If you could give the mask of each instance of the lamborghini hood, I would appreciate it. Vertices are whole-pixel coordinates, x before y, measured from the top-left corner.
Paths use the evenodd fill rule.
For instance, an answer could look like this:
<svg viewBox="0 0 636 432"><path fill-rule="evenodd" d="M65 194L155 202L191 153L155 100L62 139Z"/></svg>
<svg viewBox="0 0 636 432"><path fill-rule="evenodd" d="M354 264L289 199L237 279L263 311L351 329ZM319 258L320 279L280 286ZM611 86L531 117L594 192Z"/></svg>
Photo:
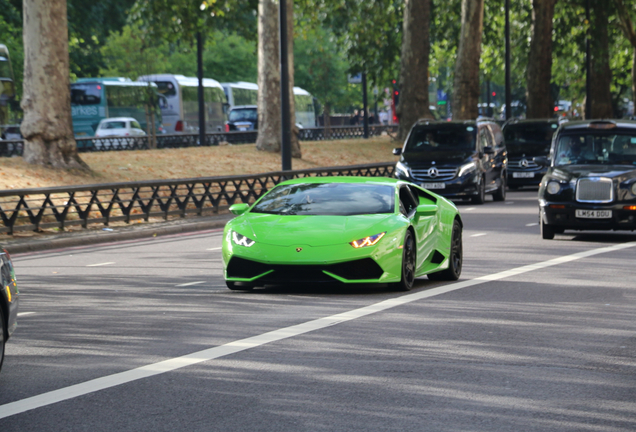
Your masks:
<svg viewBox="0 0 636 432"><path fill-rule="evenodd" d="M232 229L251 238L259 243L281 246L305 245L316 247L346 243L387 231L391 225L390 221L396 215L390 214L343 216L323 216L250 214L240 220L234 220Z"/></svg>

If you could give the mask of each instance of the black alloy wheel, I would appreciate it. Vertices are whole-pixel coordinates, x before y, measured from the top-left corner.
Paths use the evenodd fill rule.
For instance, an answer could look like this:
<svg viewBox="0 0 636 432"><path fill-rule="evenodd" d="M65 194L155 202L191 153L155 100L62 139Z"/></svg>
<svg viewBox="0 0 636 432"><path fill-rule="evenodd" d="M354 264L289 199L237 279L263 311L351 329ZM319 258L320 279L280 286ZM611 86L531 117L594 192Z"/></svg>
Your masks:
<svg viewBox="0 0 636 432"><path fill-rule="evenodd" d="M505 201L506 197L506 176L505 172L502 172L502 174L500 178L500 184L498 188L493 195L493 200L496 201Z"/></svg>
<svg viewBox="0 0 636 432"><path fill-rule="evenodd" d="M458 220L456 219L453 224L453 229L452 233L449 260L449 267L445 270L438 272L428 274L428 279L436 281L444 280L447 281L453 281L458 280L461 274L463 262L463 260L462 226Z"/></svg>
<svg viewBox="0 0 636 432"><path fill-rule="evenodd" d="M542 216L540 214L540 230L542 238L542 239L546 239L549 240L554 239L556 231L555 228L545 223Z"/></svg>
<svg viewBox="0 0 636 432"><path fill-rule="evenodd" d="M471 201L475 204L484 204L485 200L485 179L481 176L478 186L478 194L472 197Z"/></svg>
<svg viewBox="0 0 636 432"><path fill-rule="evenodd" d="M407 229L403 245L402 273L400 282L394 283L393 286L397 291L408 291L412 289L415 278L416 256L416 249L415 240L411 231Z"/></svg>
<svg viewBox="0 0 636 432"><path fill-rule="evenodd" d="M4 358L5 342L5 322L4 313L1 306L0 307L0 370L1 370Z"/></svg>

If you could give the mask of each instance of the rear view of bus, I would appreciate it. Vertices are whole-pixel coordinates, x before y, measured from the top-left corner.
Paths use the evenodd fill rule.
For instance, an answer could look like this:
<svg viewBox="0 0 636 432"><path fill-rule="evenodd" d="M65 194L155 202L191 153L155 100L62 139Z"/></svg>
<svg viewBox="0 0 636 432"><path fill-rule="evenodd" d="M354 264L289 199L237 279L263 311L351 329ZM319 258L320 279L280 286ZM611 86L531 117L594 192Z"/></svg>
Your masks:
<svg viewBox="0 0 636 432"><path fill-rule="evenodd" d="M195 134L199 132L198 101L198 79L181 75L166 74L139 76L138 81L155 83L160 94L166 98L166 104L161 106L164 127L168 134L181 133ZM226 116L225 110L226 100L223 88L216 80L203 78L205 113L205 126L208 133L223 131Z"/></svg>

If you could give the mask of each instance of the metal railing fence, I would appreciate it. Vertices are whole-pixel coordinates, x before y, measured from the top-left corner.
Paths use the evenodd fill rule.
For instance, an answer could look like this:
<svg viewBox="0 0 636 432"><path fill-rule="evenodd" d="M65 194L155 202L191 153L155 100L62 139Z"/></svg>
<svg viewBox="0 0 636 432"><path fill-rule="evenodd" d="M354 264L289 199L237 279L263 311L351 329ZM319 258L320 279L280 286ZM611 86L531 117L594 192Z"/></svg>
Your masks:
<svg viewBox="0 0 636 432"><path fill-rule="evenodd" d="M171 217L199 216L217 213L235 203L252 203L272 187L284 180L314 176L345 176L392 177L395 163L384 163L290 171L282 171L251 175L150 181L10 190L0 190L0 216L2 220L1 233L12 234L16 231L39 230L49 228L60 228L80 225L85 229L90 224L103 224L107 226L112 222L121 221L128 223L137 220L160 217L166 220Z"/></svg>
<svg viewBox="0 0 636 432"><path fill-rule="evenodd" d="M120 136L118 137L104 137L76 138L77 146L79 152L98 151L144 150L151 149L150 136ZM332 127L327 130L323 127L299 129L299 141L317 141L362 138L364 134L363 126L339 126ZM224 144L248 144L255 143L257 138L257 131L218 132L206 134L206 142L202 145L209 146ZM199 134L172 134L170 135L159 135L155 136L158 149L169 148L194 147L200 145ZM22 156L24 145L23 140L1 140L0 145L0 156ZM383 134L397 132L397 125L369 125L369 136L379 136Z"/></svg>

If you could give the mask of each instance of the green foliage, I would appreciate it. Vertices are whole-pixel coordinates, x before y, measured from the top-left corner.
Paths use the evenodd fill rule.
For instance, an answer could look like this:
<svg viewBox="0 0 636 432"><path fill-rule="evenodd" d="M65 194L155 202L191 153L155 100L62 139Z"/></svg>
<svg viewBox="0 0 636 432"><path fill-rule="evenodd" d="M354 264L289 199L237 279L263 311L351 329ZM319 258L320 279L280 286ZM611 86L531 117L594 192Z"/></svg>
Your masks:
<svg viewBox="0 0 636 432"><path fill-rule="evenodd" d="M22 24L21 11L16 8L15 2L4 0L0 0L0 10L4 11L0 17L0 44L6 45L9 53L14 75L14 80L16 92L16 101L9 106L10 112L9 116L11 122L17 121L14 117L19 109L19 101L22 95L24 52L22 38Z"/></svg>

